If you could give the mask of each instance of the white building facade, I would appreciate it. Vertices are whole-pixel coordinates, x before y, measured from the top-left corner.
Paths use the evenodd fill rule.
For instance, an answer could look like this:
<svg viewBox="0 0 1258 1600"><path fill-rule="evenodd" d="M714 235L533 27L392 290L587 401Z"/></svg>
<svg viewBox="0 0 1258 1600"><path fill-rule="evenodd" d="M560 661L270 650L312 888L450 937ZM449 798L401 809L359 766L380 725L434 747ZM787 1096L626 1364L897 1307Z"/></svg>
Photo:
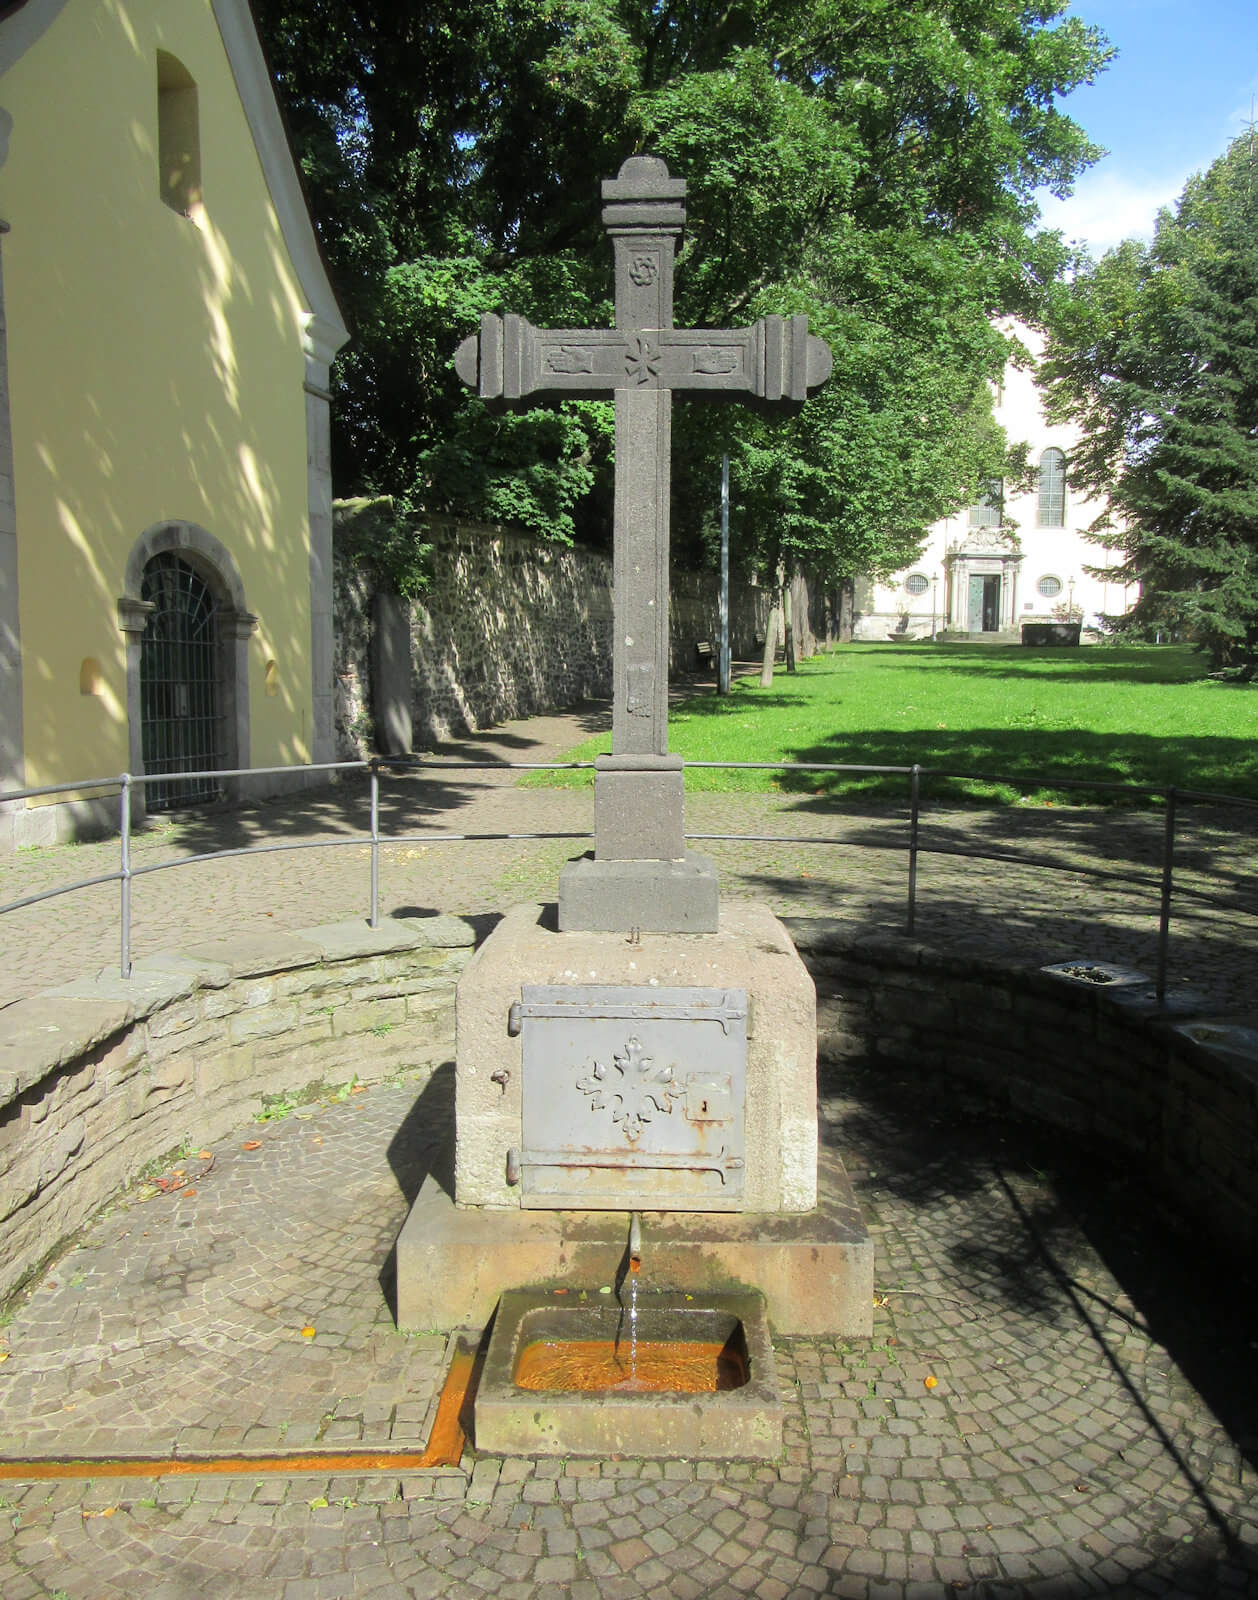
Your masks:
<svg viewBox="0 0 1258 1600"><path fill-rule="evenodd" d="M1104 508L1098 501L1081 498L1067 484L1069 455L1077 434L1070 427L1048 424L1032 369L1010 365L996 397L995 415L1011 443L1026 441L1035 480L1025 493L996 479L981 501L933 525L917 561L887 581L855 580L853 638L867 640L939 638L1020 640L1024 624L1078 622L1085 631L1097 627L1101 616L1125 613L1138 597L1138 588L1085 570L1105 567L1109 554L1083 534ZM1036 359L1042 354L1043 337L1030 329L1017 328L1018 337Z"/></svg>

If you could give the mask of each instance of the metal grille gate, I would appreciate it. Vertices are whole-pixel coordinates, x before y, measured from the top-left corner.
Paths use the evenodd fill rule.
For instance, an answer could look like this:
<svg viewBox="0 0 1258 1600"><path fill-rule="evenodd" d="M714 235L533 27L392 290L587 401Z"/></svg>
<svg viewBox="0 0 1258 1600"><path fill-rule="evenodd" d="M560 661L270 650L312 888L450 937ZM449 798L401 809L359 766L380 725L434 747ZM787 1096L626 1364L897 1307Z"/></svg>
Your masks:
<svg viewBox="0 0 1258 1600"><path fill-rule="evenodd" d="M220 654L215 601L208 584L192 566L171 552L155 556L145 567L140 598L155 605L142 636L140 673L142 753L146 775L200 771L225 765L220 697ZM149 782L146 792L147 809L154 812L213 802L221 798L222 788L213 777L183 781Z"/></svg>

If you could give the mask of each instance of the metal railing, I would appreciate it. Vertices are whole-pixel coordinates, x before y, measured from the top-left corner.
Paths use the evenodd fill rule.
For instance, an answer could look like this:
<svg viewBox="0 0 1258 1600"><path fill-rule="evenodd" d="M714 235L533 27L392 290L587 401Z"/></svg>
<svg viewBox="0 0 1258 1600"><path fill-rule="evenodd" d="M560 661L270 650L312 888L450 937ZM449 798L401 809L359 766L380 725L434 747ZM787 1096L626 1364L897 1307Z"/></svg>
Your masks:
<svg viewBox="0 0 1258 1600"><path fill-rule="evenodd" d="M916 929L918 861L923 854L1010 864L1156 890L1158 899L1156 990L1159 1003L1165 1001L1179 807L1185 801L1258 811L1258 800L1176 787L1059 778L1050 774L1011 776L928 767L811 762L734 762L686 761L684 768L905 777L908 785L907 884L905 934L912 935ZM1156 875L1107 865L1103 867L1006 852L921 843L922 778L1123 795L1126 799L1163 799L1165 808L1160 867ZM131 977L131 885L135 878L215 860L285 851L368 846L370 859L369 926L377 928L380 920L380 849L387 845L589 838L589 832L451 833L381 834L380 785L382 772L519 771L592 771L593 762L496 763L375 757L368 760L181 774L192 779L225 779L365 772L369 781L368 831L339 838L268 842L188 855L136 868L131 859L133 791L159 779L131 773L0 793L0 808L33 798L114 788L118 789L120 864L116 871L68 882L0 905L0 916L57 897L112 882L120 884L120 976ZM686 833L692 842L746 842L890 849L897 847L844 838L774 834ZM1180 884L1177 892L1200 903L1222 905L1220 897Z"/></svg>

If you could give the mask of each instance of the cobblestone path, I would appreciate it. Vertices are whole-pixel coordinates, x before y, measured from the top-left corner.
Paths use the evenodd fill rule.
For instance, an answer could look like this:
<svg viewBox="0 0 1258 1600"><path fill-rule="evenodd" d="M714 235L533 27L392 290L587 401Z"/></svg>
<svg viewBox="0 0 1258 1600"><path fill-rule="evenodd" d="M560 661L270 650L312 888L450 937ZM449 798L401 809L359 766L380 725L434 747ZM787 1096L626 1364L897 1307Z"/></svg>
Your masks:
<svg viewBox="0 0 1258 1600"><path fill-rule="evenodd" d="M0 1483L0 1593L8 1600L313 1600L492 1595L501 1600L699 1600L979 1596L983 1599L1258 1595L1258 1421L1253 1390L1254 1343L1240 1286L1170 1230L1124 1173L1092 1171L964 1097L935 1102L928 1084L851 1071L822 1075L823 1136L845 1154L875 1239L877 1312L873 1341L778 1340L788 1446L780 1463L465 1458L458 1469L348 1478L324 1474ZM241 1129L214 1149L215 1165L190 1199L132 1191L29 1291L0 1340L0 1455L417 1444L444 1367L444 1338L398 1336L388 1315L388 1249L417 1181L441 1155L451 1095L446 1077L427 1085L403 1081Z"/></svg>
<svg viewBox="0 0 1258 1600"><path fill-rule="evenodd" d="M851 1069L822 1073L823 1136L843 1152L876 1243L876 1309L873 1341L778 1340L788 1445L779 1463L504 1460L468 1452L458 1468L342 1478L329 1474L0 1482L0 1594L7 1600L332 1600L494 1596L496 1600L793 1600L822 1595L867 1600L1073 1600L1185 1595L1258 1597L1258 1353L1246 1284L1160 1216L1131 1174L1074 1163L1059 1141L994 1117L977 1098ZM447 1364L446 1338L398 1336L389 1311L389 1249L423 1174L447 1161L451 1087L441 1073L428 1086L406 1079L245 1126L213 1147L210 1171L177 1198L143 1187L123 1196L20 1299L0 1331L0 1457L419 1446ZM917 930L924 940L1051 961L1082 955L1153 969L1162 818L1152 813L932 808L924 825ZM503 760L551 760L604 715L588 713L511 725L452 747L448 757L487 764L400 781L387 792L385 828L433 833L572 833L578 838L392 844L382 859L383 912L419 906L488 917L519 899L552 898L560 863L585 846L593 809L588 791L521 789ZM903 808L829 808L814 796L694 795L686 811L694 834L790 835L699 843L719 861L724 894L767 898L780 913L837 915L874 930L904 925L907 827ZM206 862L136 880L135 954L187 944L199 930L225 934L367 912L368 854L356 841L343 848ZM1176 880L1213 896L1212 905L1176 901L1170 972L1239 1008L1251 1004L1255 934L1253 843L1212 816L1185 817ZM117 958L117 885L105 885L0 919L0 1005ZM255 842L348 838L364 826L364 787L349 784L291 801L152 830L137 842L136 865ZM117 844L24 853L1 867L0 902L115 867ZM1051 858L1063 871L970 860L973 851ZM1089 871L1104 862L1141 876L1139 886L1098 881ZM206 1169L191 1128L188 1166Z"/></svg>

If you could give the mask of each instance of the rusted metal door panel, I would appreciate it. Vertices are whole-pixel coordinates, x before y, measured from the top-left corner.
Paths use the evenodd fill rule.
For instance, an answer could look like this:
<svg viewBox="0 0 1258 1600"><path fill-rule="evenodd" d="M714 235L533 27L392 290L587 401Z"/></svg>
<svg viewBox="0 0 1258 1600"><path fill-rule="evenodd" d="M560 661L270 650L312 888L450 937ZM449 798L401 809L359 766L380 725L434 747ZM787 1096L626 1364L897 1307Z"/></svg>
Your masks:
<svg viewBox="0 0 1258 1600"><path fill-rule="evenodd" d="M513 1154L525 1208L737 1210L743 1205L747 1026L747 992L720 988L691 988L527 985L512 1015L522 1034L522 1148Z"/></svg>

